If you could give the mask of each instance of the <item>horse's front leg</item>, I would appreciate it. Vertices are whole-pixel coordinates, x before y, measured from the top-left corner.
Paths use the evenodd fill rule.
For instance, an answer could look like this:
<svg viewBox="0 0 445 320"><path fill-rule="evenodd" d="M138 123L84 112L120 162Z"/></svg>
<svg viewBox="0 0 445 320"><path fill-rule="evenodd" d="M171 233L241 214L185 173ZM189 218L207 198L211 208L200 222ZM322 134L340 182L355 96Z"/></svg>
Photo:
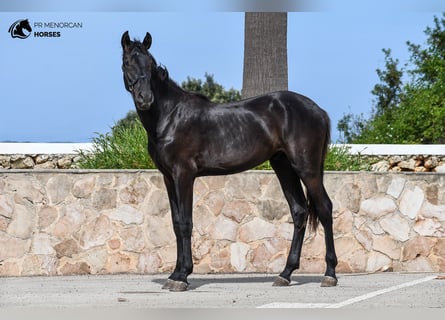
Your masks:
<svg viewBox="0 0 445 320"><path fill-rule="evenodd" d="M192 227L193 186L194 178L185 174L181 174L173 178L164 177L164 179L170 202L173 225L176 238L177 248L177 257L175 270L164 285L162 289L168 289L171 291L184 291L188 288L187 276L193 272L193 266L191 245Z"/></svg>

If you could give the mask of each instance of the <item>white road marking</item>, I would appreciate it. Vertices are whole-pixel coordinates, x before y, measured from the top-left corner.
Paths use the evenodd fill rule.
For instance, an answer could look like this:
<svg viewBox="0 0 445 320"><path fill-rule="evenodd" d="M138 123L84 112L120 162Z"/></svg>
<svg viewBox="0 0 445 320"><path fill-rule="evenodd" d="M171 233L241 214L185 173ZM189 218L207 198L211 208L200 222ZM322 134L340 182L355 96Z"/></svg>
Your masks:
<svg viewBox="0 0 445 320"><path fill-rule="evenodd" d="M291 303L273 302L275 303L271 303L257 307L260 308L309 308L311 309L314 308L328 308L332 304L328 303Z"/></svg>
<svg viewBox="0 0 445 320"><path fill-rule="evenodd" d="M258 308L341 308L352 304L370 299L375 297L381 295L394 291L413 286L430 281L436 278L436 276L429 276L424 278L423 278L404 283L379 290L375 291L346 300L342 302L336 303L283 303L277 302L263 305Z"/></svg>

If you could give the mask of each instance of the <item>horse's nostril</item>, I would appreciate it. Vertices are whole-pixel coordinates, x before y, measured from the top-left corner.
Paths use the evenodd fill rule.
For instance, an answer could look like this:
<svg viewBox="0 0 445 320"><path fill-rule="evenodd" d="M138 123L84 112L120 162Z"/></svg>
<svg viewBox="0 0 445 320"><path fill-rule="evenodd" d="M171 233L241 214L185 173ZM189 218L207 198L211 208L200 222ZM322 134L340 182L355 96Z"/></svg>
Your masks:
<svg viewBox="0 0 445 320"><path fill-rule="evenodd" d="M139 102L147 103L152 101L153 99L152 94L148 92L140 92L137 96Z"/></svg>
<svg viewBox="0 0 445 320"><path fill-rule="evenodd" d="M141 92L140 91L137 95L137 97L136 97L138 102L142 103L145 102L145 97L143 93Z"/></svg>

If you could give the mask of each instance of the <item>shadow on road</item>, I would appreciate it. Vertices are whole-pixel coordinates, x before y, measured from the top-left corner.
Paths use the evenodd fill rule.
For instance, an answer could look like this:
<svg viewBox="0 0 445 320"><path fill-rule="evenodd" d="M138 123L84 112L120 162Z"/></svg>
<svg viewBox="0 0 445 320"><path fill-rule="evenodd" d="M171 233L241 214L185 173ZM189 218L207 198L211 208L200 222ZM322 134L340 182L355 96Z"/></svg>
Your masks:
<svg viewBox="0 0 445 320"><path fill-rule="evenodd" d="M231 284L254 283L270 283L270 287L275 280L275 276L265 276L261 275L256 276L236 277L230 277L224 278L220 277L212 277L212 275L209 275L204 278L194 278L192 275L189 279L189 286L188 290L192 290L200 288L210 284ZM322 276L302 275L296 275L292 276L292 280L290 286L295 286L302 285L310 283L321 283L322 279ZM162 286L168 278L166 277L164 278L156 278L151 281L158 284Z"/></svg>

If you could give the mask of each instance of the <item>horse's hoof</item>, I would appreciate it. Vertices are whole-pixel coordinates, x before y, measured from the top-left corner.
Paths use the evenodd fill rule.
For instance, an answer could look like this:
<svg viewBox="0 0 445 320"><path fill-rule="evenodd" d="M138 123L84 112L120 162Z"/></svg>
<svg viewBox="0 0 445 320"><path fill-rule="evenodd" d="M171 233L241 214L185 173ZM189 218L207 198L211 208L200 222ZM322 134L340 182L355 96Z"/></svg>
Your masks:
<svg viewBox="0 0 445 320"><path fill-rule="evenodd" d="M288 286L290 285L290 281L289 281L286 279L280 276L277 276L274 281L273 284L273 286L281 287Z"/></svg>
<svg viewBox="0 0 445 320"><path fill-rule="evenodd" d="M337 285L338 281L335 277L328 276L324 276L322 281L321 283L321 287L333 287Z"/></svg>
<svg viewBox="0 0 445 320"><path fill-rule="evenodd" d="M179 292L186 291L188 287L188 283L180 281L177 281L169 279L163 284L162 289L168 290L174 292Z"/></svg>

